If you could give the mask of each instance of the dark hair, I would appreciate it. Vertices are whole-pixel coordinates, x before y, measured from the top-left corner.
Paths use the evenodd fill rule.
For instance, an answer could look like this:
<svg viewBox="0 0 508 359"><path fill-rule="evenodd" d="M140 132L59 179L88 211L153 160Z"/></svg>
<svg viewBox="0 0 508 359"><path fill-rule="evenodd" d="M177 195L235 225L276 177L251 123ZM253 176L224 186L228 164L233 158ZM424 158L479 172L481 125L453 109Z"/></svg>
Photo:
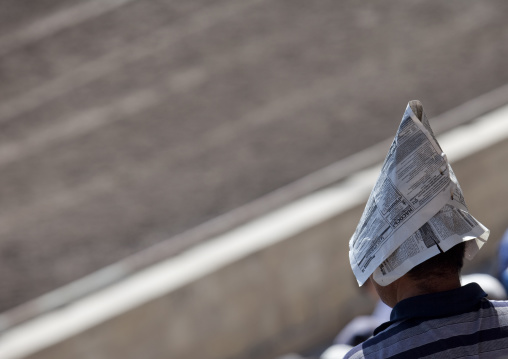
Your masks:
<svg viewBox="0 0 508 359"><path fill-rule="evenodd" d="M427 260L413 268L407 273L412 280L419 281L426 281L439 280L439 279L449 275L459 275L463 265L463 260L465 252L465 242L461 242L445 252L443 252Z"/></svg>

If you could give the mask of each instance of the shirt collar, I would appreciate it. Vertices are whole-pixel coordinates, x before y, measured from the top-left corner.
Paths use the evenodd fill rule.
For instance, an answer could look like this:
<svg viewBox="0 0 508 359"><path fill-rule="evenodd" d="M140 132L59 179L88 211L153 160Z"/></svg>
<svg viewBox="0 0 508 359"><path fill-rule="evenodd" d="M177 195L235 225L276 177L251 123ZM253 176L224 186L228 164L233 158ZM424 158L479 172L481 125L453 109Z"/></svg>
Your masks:
<svg viewBox="0 0 508 359"><path fill-rule="evenodd" d="M408 298L401 301L395 305L391 313L389 322L385 323L376 329L374 335L386 328L394 322L412 318L439 317L443 317L455 315L469 311L480 302L482 298L488 296L477 283L471 283L459 288L448 291L422 295Z"/></svg>

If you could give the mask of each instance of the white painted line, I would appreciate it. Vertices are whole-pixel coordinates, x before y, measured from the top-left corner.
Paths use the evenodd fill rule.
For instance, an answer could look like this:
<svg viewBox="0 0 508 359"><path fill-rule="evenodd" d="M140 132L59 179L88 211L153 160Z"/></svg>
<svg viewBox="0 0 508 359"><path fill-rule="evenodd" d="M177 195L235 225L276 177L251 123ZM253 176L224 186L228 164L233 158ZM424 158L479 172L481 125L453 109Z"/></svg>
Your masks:
<svg viewBox="0 0 508 359"><path fill-rule="evenodd" d="M380 170L380 164L352 175L339 184L317 192L220 236L210 240L179 255L144 270L121 282L75 302L63 308L44 315L5 332L0 338L0 359L19 359L66 339L98 324L115 317L133 308L165 295L178 288L254 253L293 236L364 202L367 198ZM457 161L508 138L508 105L480 118L472 124L462 126L439 137L439 142L451 161Z"/></svg>
<svg viewBox="0 0 508 359"><path fill-rule="evenodd" d="M505 106L483 116L478 120L468 125L461 126L454 130L439 136L438 139L444 152L447 154L448 159L452 162L457 161L489 147L498 142L502 141L507 137L508 129L508 106Z"/></svg>
<svg viewBox="0 0 508 359"><path fill-rule="evenodd" d="M147 269L119 283L52 313L47 314L14 328L3 335L0 339L0 358L5 359L21 358L76 334L180 287L239 259L292 236L360 203L370 191L372 182L380 169L368 170L360 176L354 176L343 184L334 188L326 189L265 216L228 233L211 240L171 259Z"/></svg>

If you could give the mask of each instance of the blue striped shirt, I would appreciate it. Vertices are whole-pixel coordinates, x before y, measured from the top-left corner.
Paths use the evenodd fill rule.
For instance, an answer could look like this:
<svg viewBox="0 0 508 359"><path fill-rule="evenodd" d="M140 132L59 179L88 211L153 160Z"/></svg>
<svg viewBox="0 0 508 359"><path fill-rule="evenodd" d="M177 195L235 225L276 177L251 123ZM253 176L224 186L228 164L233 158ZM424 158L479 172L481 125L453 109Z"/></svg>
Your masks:
<svg viewBox="0 0 508 359"><path fill-rule="evenodd" d="M508 358L508 301L492 301L485 299L486 295L479 285L475 282L454 290L413 297L403 300L396 304L391 314L390 321L375 329L374 336L351 350L345 357L350 359L373 358L443 358L447 359L458 358Z"/></svg>

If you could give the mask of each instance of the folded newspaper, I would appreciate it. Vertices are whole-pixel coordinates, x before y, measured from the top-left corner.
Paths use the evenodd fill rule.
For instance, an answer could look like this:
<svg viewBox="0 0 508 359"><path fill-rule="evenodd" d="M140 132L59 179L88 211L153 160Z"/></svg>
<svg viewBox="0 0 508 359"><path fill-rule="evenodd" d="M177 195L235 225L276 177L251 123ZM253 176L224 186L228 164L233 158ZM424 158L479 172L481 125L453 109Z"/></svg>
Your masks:
<svg viewBox="0 0 508 359"><path fill-rule="evenodd" d="M466 258L472 259L488 238L489 230L469 214L460 186L448 161L433 133L419 101L409 101L400 125L388 153L359 223L349 243L349 254L351 266L359 284L362 285L372 274L375 281L381 285L388 285L405 274L417 265L441 252L445 252L460 242L466 241Z"/></svg>

